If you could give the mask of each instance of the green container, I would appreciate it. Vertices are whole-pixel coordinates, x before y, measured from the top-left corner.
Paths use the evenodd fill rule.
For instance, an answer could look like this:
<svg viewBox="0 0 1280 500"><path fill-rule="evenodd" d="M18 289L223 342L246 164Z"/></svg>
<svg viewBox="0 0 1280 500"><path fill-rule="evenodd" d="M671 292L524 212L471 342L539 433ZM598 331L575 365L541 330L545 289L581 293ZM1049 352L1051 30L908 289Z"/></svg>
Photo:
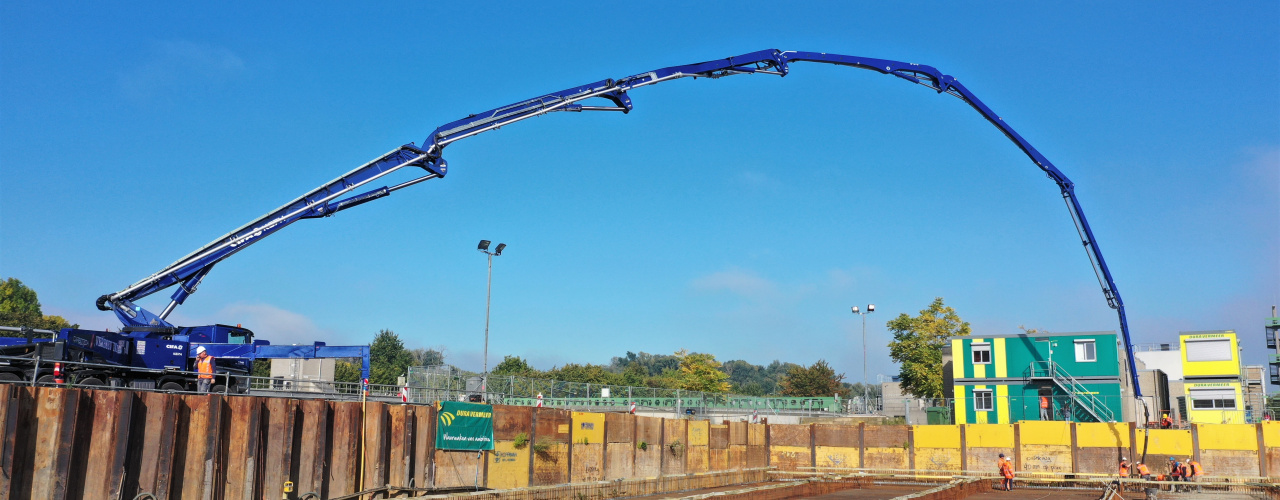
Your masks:
<svg viewBox="0 0 1280 500"><path fill-rule="evenodd" d="M952 423L951 409L948 407L931 407L926 408L927 422L930 425L948 425Z"/></svg>

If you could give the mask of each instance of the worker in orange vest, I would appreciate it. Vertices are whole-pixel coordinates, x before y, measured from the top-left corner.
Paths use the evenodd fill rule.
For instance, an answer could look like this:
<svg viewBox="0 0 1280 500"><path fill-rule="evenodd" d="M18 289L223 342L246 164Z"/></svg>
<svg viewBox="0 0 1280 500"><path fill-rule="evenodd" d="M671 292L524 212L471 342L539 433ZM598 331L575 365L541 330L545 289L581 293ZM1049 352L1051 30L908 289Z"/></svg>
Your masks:
<svg viewBox="0 0 1280 500"><path fill-rule="evenodd" d="M1119 474L1122 478L1126 478L1130 476L1130 465L1126 457L1121 457L1119 465Z"/></svg>
<svg viewBox="0 0 1280 500"><path fill-rule="evenodd" d="M197 351L196 364L198 375L198 385L197 383L198 392L203 393L209 392L211 386L214 378L214 358L206 352L205 346L198 346Z"/></svg>
<svg viewBox="0 0 1280 500"><path fill-rule="evenodd" d="M1151 480L1151 476L1149 468L1142 462L1137 462L1136 465L1137 469L1138 477L1144 480Z"/></svg>
<svg viewBox="0 0 1280 500"><path fill-rule="evenodd" d="M1013 483L1014 474L1013 469L1012 462L1007 459L1004 454L1000 454L998 460L998 468L1002 478L1002 487L1004 491L1011 491Z"/></svg>
<svg viewBox="0 0 1280 500"><path fill-rule="evenodd" d="M1184 481L1199 482L1203 474L1203 470L1199 462L1195 461L1193 457L1189 457L1186 462L1183 463L1187 474L1184 479ZM1199 486L1197 486L1197 491L1199 490Z"/></svg>
<svg viewBox="0 0 1280 500"><path fill-rule="evenodd" d="M1168 429L1172 427L1172 421L1167 413L1162 416L1161 422L1161 428Z"/></svg>
<svg viewBox="0 0 1280 500"><path fill-rule="evenodd" d="M1051 405L1050 398L1047 396L1040 396L1040 416L1041 420L1045 421L1052 420Z"/></svg>

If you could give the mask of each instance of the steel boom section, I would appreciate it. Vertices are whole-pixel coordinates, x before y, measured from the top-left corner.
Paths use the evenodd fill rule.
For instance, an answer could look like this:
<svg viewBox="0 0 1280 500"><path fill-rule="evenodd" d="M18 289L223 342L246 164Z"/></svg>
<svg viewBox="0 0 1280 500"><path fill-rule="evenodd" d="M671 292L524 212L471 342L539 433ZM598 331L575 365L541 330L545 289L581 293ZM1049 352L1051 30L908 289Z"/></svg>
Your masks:
<svg viewBox="0 0 1280 500"><path fill-rule="evenodd" d="M431 133L420 148L407 144L318 188L216 240L127 289L98 298L99 309L113 309L126 325L164 323L164 316L185 299L214 264L298 220L326 216L389 194L393 191L445 175L447 167L441 155L445 147L454 142L513 123L552 112L613 111L628 113L634 108L627 91L669 80L690 77L716 78L733 75L761 73L786 77L791 62L814 62L859 68L895 76L962 99L1002 132L1059 186L1109 306L1116 309L1128 356L1128 366L1136 396L1141 396L1124 306L1109 269L1074 192L1074 184L1045 157L955 78L930 66L890 60L815 52L773 50L769 49L723 59L657 69L616 80L606 79L529 99L473 115L440 126ZM365 184L407 166L417 166L429 171L426 175L392 187L383 187L336 202L330 201ZM131 303L175 284L180 286L162 316L155 316ZM600 97L613 102L613 107L579 105L579 101Z"/></svg>

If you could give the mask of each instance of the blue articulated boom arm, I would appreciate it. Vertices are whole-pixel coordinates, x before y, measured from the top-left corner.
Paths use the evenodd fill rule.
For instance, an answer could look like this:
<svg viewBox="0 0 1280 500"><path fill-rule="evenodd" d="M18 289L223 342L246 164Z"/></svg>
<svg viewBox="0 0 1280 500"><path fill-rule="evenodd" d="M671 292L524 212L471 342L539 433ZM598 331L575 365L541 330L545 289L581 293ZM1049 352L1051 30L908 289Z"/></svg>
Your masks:
<svg viewBox="0 0 1280 500"><path fill-rule="evenodd" d="M960 98L1000 130L1059 186L1109 305L1117 311L1128 354L1129 370L1136 396L1141 396L1123 303L1069 179L956 79L930 66L889 60L814 52L767 50L699 63L662 68L618 79L606 79L540 96L476 114L440 126L418 147L407 144L237 229L123 291L99 297L99 309L112 309L126 325L166 324L164 319L175 306L182 303L214 264L297 220L324 216L376 199L418 182L444 176L447 168L441 155L445 147L454 142L513 123L552 112L619 111L627 114L634 108L628 90L685 77L717 78L741 74L763 74L787 76L791 62L814 62L865 69L900 78ZM339 197L393 171L412 166L428 171L423 176L395 186L380 188L336 201ZM174 285L180 285L165 310L158 317L131 302ZM606 100L611 105L585 105L580 102L597 98Z"/></svg>

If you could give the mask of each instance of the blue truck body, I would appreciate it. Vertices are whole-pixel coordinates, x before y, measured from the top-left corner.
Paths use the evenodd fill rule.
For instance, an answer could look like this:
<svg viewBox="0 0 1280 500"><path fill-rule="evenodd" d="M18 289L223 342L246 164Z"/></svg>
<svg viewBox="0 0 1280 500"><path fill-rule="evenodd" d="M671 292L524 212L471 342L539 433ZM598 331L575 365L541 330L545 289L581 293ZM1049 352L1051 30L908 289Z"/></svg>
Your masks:
<svg viewBox="0 0 1280 500"><path fill-rule="evenodd" d="M329 346L322 342L305 345L273 345L265 340L256 340L252 331L241 327L221 324L192 327L135 327L116 332L66 328L49 338L0 337L0 355L9 356L0 367L0 380L17 381L41 380L52 382L54 363L69 362L63 369L67 379L86 386L102 385L186 390L193 389L196 351L201 346L215 359L215 372L223 375L214 380L235 392L248 391L248 380L244 378L252 373L253 362L284 358L310 359L321 358L361 358L362 380L369 377L369 346Z"/></svg>

